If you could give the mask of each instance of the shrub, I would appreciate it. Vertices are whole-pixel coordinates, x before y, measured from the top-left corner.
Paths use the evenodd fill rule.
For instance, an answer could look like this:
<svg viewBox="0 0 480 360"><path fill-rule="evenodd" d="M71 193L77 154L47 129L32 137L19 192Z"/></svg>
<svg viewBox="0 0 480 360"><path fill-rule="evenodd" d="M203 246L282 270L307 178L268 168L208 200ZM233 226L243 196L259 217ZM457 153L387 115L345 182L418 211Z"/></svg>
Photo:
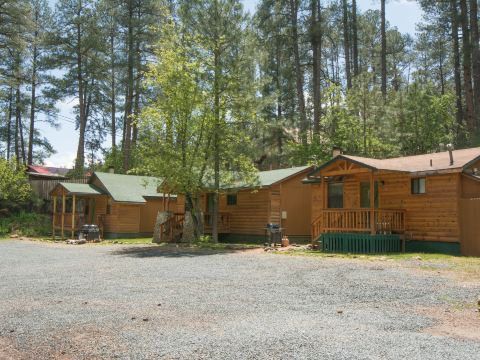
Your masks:
<svg viewBox="0 0 480 360"><path fill-rule="evenodd" d="M15 160L7 160L0 157L0 207L6 207L12 209L21 207L31 199L32 195L32 190L25 173L25 169L21 167L17 167Z"/></svg>
<svg viewBox="0 0 480 360"><path fill-rule="evenodd" d="M14 233L24 236L46 236L51 234L51 217L47 215L28 212L21 211L21 212L0 219L0 236L4 237Z"/></svg>

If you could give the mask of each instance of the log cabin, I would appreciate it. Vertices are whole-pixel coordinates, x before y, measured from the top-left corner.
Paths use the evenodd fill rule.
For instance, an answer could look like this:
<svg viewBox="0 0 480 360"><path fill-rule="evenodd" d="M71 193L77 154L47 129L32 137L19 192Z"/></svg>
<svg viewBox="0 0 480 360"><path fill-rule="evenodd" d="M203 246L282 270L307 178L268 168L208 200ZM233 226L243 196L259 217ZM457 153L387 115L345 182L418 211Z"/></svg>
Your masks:
<svg viewBox="0 0 480 360"><path fill-rule="evenodd" d="M405 251L434 252L480 256L480 147L453 151L450 147L449 151L427 154L386 159L377 159L346 155L337 152L332 159L311 171L303 182L311 188L312 242L317 242L327 248L352 252L373 252L376 250L360 248L376 241L379 245L376 252L399 251L399 245L381 246L394 239L402 239Z"/></svg>
<svg viewBox="0 0 480 360"><path fill-rule="evenodd" d="M290 168L258 172L258 184L252 185L240 185L224 190L219 198L219 216L218 220L219 240L227 242L264 242L266 224L271 223L280 225L284 230L284 234L288 236L291 242L309 242L311 237L310 207L305 205L311 202L311 189L302 185L302 180L314 168L309 166ZM204 230L207 235L212 231L212 223L213 193L205 192L201 198L201 207L204 214Z"/></svg>
<svg viewBox="0 0 480 360"><path fill-rule="evenodd" d="M63 239L67 236L73 238L83 224L98 224L103 237L108 238L145 237L152 235L158 211L170 211L174 213L184 213L184 202L183 197L169 194L165 194L158 192L160 180L153 177L94 172L86 184L59 182L50 193L53 200L53 207L52 232L54 239L57 230Z"/></svg>

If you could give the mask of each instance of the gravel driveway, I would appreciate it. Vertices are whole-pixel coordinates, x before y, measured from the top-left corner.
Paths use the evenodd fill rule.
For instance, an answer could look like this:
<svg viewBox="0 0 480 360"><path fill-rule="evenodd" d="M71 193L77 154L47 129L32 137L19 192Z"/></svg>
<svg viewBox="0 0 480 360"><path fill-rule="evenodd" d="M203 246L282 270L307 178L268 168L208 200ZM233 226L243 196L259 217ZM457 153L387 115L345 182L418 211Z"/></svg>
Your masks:
<svg viewBox="0 0 480 360"><path fill-rule="evenodd" d="M416 359L480 359L480 340L431 335L424 330L435 325L436 320L414 310L429 308L439 308L472 301L480 294L480 287L463 286L431 273L414 272L385 264L347 260L274 255L252 251L240 252L177 252L139 246L73 246L13 241L0 241L0 359L112 359Z"/></svg>

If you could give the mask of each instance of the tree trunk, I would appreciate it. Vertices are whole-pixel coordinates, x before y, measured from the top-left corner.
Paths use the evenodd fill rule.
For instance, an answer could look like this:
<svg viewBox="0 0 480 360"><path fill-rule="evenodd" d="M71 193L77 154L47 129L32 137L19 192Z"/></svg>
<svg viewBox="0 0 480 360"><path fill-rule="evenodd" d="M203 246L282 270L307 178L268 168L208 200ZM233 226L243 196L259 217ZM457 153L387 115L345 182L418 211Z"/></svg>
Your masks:
<svg viewBox="0 0 480 360"><path fill-rule="evenodd" d="M77 23L76 27L77 33L77 55L77 77L78 87L79 109L79 139L76 158L75 165L75 170L78 175L83 174L84 165L85 161L85 135L86 125L84 89L83 68L83 62L81 42L82 40L82 33L81 24ZM77 14L79 18L81 14L81 7L79 7Z"/></svg>
<svg viewBox="0 0 480 360"><path fill-rule="evenodd" d="M470 17L471 39L472 48L471 49L473 77L474 97L474 106L475 122L474 126L477 130L480 123L480 59L479 38L478 15L478 7L477 0L470 0Z"/></svg>
<svg viewBox="0 0 480 360"><path fill-rule="evenodd" d="M110 94L111 98L110 97L111 105L111 140L112 152L116 152L116 89L115 66L115 31L112 30L110 37L110 49L111 71L111 90Z"/></svg>
<svg viewBox="0 0 480 360"><path fill-rule="evenodd" d="M381 90L384 101L386 100L387 90L387 75L386 54L386 30L385 7L385 0L381 0Z"/></svg>
<svg viewBox="0 0 480 360"><path fill-rule="evenodd" d="M32 166L33 160L33 146L35 127L36 96L37 74L37 68L38 50L37 45L38 35L38 31L39 11L37 6L34 13L35 21L35 27L34 36L32 40L33 45L32 64L31 94L30 115L29 138L28 145L28 149L27 164Z"/></svg>
<svg viewBox="0 0 480 360"><path fill-rule="evenodd" d="M311 45L313 54L312 76L313 98L313 108L314 112L313 120L314 134L319 136L320 130L321 106L321 49L322 34L321 23L321 17L319 0L311 0Z"/></svg>
<svg viewBox="0 0 480 360"><path fill-rule="evenodd" d="M220 186L220 82L219 84L220 76L220 52L217 48L214 53L214 120L215 118L214 127L214 137L213 141L214 151L214 192L213 203L212 226L212 241L216 243L218 240L219 196Z"/></svg>
<svg viewBox="0 0 480 360"><path fill-rule="evenodd" d="M9 102L8 110L8 114L6 119L7 121L7 135L6 133L7 139L7 160L10 160L11 154L11 124L13 108L13 89L14 88L10 87L9 92L8 102Z"/></svg>
<svg viewBox="0 0 480 360"><path fill-rule="evenodd" d="M135 120L132 126L132 135L131 148L135 148L137 140L138 134L138 129L137 124L138 116L140 112L140 100L141 78L141 72L140 49L140 42L137 42L136 47L136 52L137 56L136 63L136 74L134 90L135 89L134 97L134 101L133 112Z"/></svg>
<svg viewBox="0 0 480 360"><path fill-rule="evenodd" d="M350 89L352 87L351 74L350 51L350 39L348 19L348 9L347 0L342 0L343 14L343 31L344 45L345 67L345 72L347 84L347 89Z"/></svg>
<svg viewBox="0 0 480 360"><path fill-rule="evenodd" d="M359 74L359 69L358 48L358 35L357 14L357 7L356 0L352 0L352 31L353 39L352 37L353 45L353 60L354 76L358 76Z"/></svg>
<svg viewBox="0 0 480 360"><path fill-rule="evenodd" d="M14 147L17 166L20 164L20 146L19 142L20 124L21 118L20 97L20 87L18 83L16 87L15 106L15 140Z"/></svg>
<svg viewBox="0 0 480 360"><path fill-rule="evenodd" d="M472 74L471 69L472 67L471 50L470 33L468 21L468 12L466 0L460 0L462 36L463 52L463 75L466 110L466 121L468 130L471 136L474 133L475 129L474 102L473 93Z"/></svg>
<svg viewBox="0 0 480 360"><path fill-rule="evenodd" d="M21 115L22 116L21 112L18 112L19 135L20 137L20 148L21 152L22 164L25 165L27 164L26 153L25 149L24 132L22 119Z"/></svg>
<svg viewBox="0 0 480 360"><path fill-rule="evenodd" d="M296 88L298 103L298 108L300 119L300 138L303 145L307 145L307 130L308 126L307 122L305 104L304 91L303 86L304 82L304 78L303 73L300 62L299 46L298 29L298 7L299 5L298 0L290 0L290 15L292 38L292 42L294 57L296 81Z"/></svg>
<svg viewBox="0 0 480 360"><path fill-rule="evenodd" d="M460 53L458 33L458 15L457 0L450 0L451 19L452 33L453 54L454 62L454 76L456 99L456 106L457 110L456 115L457 123L460 129L463 122L463 116L462 93L461 77L460 62Z"/></svg>
<svg viewBox="0 0 480 360"><path fill-rule="evenodd" d="M127 84L125 103L125 114L124 118L125 124L125 132L123 148L123 169L125 172L129 170L130 162L130 156L132 125L133 96L134 80L133 76L134 66L134 53L135 49L134 47L133 24L133 0L128 0L128 28L127 45L128 49L127 62Z"/></svg>

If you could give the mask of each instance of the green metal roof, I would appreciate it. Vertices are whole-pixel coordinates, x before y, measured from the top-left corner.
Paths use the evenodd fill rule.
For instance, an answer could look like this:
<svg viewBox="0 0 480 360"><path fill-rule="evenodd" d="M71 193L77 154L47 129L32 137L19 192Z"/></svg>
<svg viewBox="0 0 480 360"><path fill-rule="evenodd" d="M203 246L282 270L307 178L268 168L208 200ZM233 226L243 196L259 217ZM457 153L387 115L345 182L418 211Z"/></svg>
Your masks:
<svg viewBox="0 0 480 360"><path fill-rule="evenodd" d="M161 180L159 178L146 176L127 175L99 172L95 172L92 177L92 179L95 177L99 179L107 193L112 197L114 201L123 202L144 203L146 202L145 197L163 197L163 194L157 192L157 188L160 184Z"/></svg>
<svg viewBox="0 0 480 360"><path fill-rule="evenodd" d="M60 182L60 185L64 187L68 192L69 194L74 195L72 194L79 195L100 195L104 193L101 190L94 186L90 184L69 183L65 182Z"/></svg>
<svg viewBox="0 0 480 360"><path fill-rule="evenodd" d="M269 186L284 180L301 172L305 170L310 168L310 166L299 166L301 167L296 167L281 169L266 171L262 171L258 173L259 178L260 186Z"/></svg>
<svg viewBox="0 0 480 360"><path fill-rule="evenodd" d="M275 184L285 180L302 172L306 170L311 169L311 166L299 166L301 167L296 167L265 171L258 172L258 181L252 184L242 182L238 182L233 185L227 185L221 186L224 190L231 189L244 189L260 187L267 187Z"/></svg>

